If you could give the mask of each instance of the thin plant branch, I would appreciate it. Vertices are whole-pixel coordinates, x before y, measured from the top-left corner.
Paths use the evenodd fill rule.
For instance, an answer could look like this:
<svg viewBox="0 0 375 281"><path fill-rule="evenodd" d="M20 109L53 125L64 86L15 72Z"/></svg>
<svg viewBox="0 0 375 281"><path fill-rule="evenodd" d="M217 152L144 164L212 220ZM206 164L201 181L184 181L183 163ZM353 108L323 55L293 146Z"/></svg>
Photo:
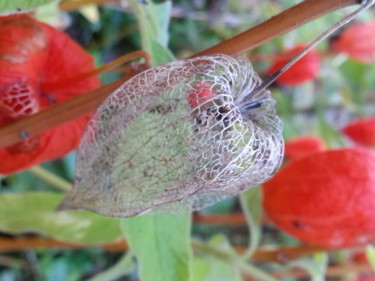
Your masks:
<svg viewBox="0 0 375 281"><path fill-rule="evenodd" d="M30 167L29 171L41 179L48 183L52 185L52 186L64 191L68 191L72 189L72 184L69 182L58 176L53 173L52 173L40 166L35 166L31 168Z"/></svg>
<svg viewBox="0 0 375 281"><path fill-rule="evenodd" d="M306 0L301 3L258 25L239 35L225 41L211 48L196 54L195 56L199 56L220 53L231 55L236 55L248 51L285 33L313 20L314 19L331 12L347 6L358 4L361 1L355 0ZM104 99L129 78L128 77L121 80L70 100L53 106L32 116L20 119L11 124L0 128L0 147L6 147L24 140L23 136L32 137L48 129L75 119L92 112L99 106Z"/></svg>
<svg viewBox="0 0 375 281"><path fill-rule="evenodd" d="M119 3L119 0L73 0L69 0L67 1L63 1L59 3L59 9L63 11L69 12L77 10L86 5L94 4L97 5L101 5L113 3Z"/></svg>
<svg viewBox="0 0 375 281"><path fill-rule="evenodd" d="M145 60L144 64L148 69L152 64L150 55L146 52L141 50L137 51L127 54L123 55L111 61L100 67L94 69L94 70L83 73L67 78L62 81L58 80L44 83L43 88L46 92L52 91L56 88L61 86L62 84L66 85L67 84L72 84L80 81L112 70L134 59L141 58Z"/></svg>
<svg viewBox="0 0 375 281"><path fill-rule="evenodd" d="M225 225L245 226L247 223L245 216L241 213L232 214L224 215L217 215L209 214L197 213L193 213L193 219L196 224Z"/></svg>
<svg viewBox="0 0 375 281"><path fill-rule="evenodd" d="M361 1L355 0L306 0L296 5L258 25L232 38L194 55L194 57L219 53L230 55L238 55L251 50L275 38L301 26L319 17L344 7L361 3Z"/></svg>

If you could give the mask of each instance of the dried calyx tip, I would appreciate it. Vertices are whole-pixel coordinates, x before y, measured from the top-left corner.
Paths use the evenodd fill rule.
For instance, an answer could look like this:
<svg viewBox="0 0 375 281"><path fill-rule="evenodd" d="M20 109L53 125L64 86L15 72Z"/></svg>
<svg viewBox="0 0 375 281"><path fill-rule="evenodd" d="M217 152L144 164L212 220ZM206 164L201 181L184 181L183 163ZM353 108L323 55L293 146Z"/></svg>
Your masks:
<svg viewBox="0 0 375 281"><path fill-rule="evenodd" d="M269 87L276 79L292 66L304 56L312 49L322 41L343 26L355 18L358 14L374 5L375 4L375 0L362 0L360 4L362 6L335 24L319 36L285 65L273 74L265 79L263 82L250 93L249 97L252 97ZM244 111L249 108L252 108L254 101L250 102L245 101L244 104L239 105Z"/></svg>

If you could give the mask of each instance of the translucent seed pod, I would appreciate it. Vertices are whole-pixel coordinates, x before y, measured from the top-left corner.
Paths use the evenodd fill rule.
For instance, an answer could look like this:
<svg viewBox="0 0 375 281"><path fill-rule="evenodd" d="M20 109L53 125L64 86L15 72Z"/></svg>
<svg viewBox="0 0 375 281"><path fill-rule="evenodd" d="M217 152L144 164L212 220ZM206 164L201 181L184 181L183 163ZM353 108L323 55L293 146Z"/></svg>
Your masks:
<svg viewBox="0 0 375 281"><path fill-rule="evenodd" d="M223 55L216 55L174 62L153 68L141 73L128 81L112 94L100 107L89 124L78 151L75 185L58 209L88 209L108 216L127 217L150 212L155 213L169 213L200 209L229 196L235 195L244 190L262 183L271 177L279 167L283 156L283 141L281 133L281 123L275 112L275 103L268 90L259 91L253 96L252 91L261 84L261 80L245 57L235 58ZM198 94L205 93L200 102Z"/></svg>

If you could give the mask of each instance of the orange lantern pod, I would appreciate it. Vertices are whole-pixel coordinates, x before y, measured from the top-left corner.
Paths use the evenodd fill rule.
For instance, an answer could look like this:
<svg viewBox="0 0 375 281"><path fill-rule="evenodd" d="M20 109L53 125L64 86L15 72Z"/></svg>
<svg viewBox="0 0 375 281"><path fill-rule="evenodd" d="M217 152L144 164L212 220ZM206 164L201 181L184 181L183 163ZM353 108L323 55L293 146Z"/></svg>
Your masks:
<svg viewBox="0 0 375 281"><path fill-rule="evenodd" d="M290 160L295 160L317 152L321 151L325 149L325 143L319 138L315 136L302 136L286 141L285 144L285 157L289 159Z"/></svg>
<svg viewBox="0 0 375 281"><path fill-rule="evenodd" d="M294 86L299 85L312 80L316 78L320 68L320 59L318 53L314 50L312 50L309 52L297 62L282 74L276 81L283 85L290 86ZM307 44L301 43L290 49L284 51L276 55L270 67L267 71L267 75L271 75L277 71L281 68L299 53L305 48L306 48Z"/></svg>
<svg viewBox="0 0 375 281"><path fill-rule="evenodd" d="M343 134L345 135L352 140L357 143L366 146L375 146L375 116L371 117L358 119L353 121L347 125L342 129Z"/></svg>
<svg viewBox="0 0 375 281"><path fill-rule="evenodd" d="M340 248L367 244L375 241L375 152L371 150L358 148L345 148L341 149L319 152L290 163L263 186L264 197L263 206L270 219L281 229L302 241L310 244L328 248Z"/></svg>
<svg viewBox="0 0 375 281"><path fill-rule="evenodd" d="M188 95L188 103L190 107L191 108L195 108L202 104L206 102L213 97L216 92L212 85L208 82L198 82L194 87L194 90L190 93Z"/></svg>
<svg viewBox="0 0 375 281"><path fill-rule="evenodd" d="M374 58L375 52L375 36L374 32L375 28L375 20L367 23L358 23L351 26L344 31L336 40L332 42L332 49L338 52L342 52L348 55L352 59L359 62L368 63L372 62Z"/></svg>
<svg viewBox="0 0 375 281"><path fill-rule="evenodd" d="M96 88L101 84L96 76L72 82L71 77L94 69L92 57L64 33L56 29L38 21L25 14L0 17L0 126L8 124L20 118L34 114L56 103L62 102ZM0 150L0 174L8 174L24 170L45 161L51 160L63 156L77 147L90 116L87 115L49 130L41 134L9 147Z"/></svg>

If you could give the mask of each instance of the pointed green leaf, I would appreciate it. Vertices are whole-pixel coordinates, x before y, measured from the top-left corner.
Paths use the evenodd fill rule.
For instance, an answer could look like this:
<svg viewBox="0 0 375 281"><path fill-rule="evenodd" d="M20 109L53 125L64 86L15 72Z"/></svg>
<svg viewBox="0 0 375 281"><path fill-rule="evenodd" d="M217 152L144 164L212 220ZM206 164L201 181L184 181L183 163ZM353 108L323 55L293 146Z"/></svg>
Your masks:
<svg viewBox="0 0 375 281"><path fill-rule="evenodd" d="M250 189L240 194L240 200L243 211L246 217L249 229L250 234L250 238L248 251L244 255L246 259L251 256L257 248L261 238L261 218L263 213L262 208L262 194L261 187L259 186Z"/></svg>
<svg viewBox="0 0 375 281"><path fill-rule="evenodd" d="M151 54L153 59L152 59L154 64L157 65L170 62L176 59L174 57L173 55L169 50L164 47L159 43L156 41L152 41L151 44L151 50L149 53Z"/></svg>
<svg viewBox="0 0 375 281"><path fill-rule="evenodd" d="M227 256L236 256L236 253L225 236L221 235L216 235L209 240L207 244L213 248L228 254L226 255L215 255L209 252L203 252L195 256L194 257L193 269L194 281L215 281L220 280L243 281L242 276L239 267L235 266L233 258L228 261Z"/></svg>
<svg viewBox="0 0 375 281"><path fill-rule="evenodd" d="M23 193L9 193L0 195L0 231L13 234L18 234L27 232L31 232L46 236L63 241L82 244L100 244L112 242L120 239L121 235L117 219L102 216L88 211L68 212L55 212L56 208L63 198L63 194L36 192L27 192Z"/></svg>
<svg viewBox="0 0 375 281"><path fill-rule="evenodd" d="M187 281L192 280L190 276L192 257L190 241L191 214L177 214L173 215L145 215L136 217L121 219L120 225L127 242L137 258L139 265L139 274L142 281Z"/></svg>
<svg viewBox="0 0 375 281"><path fill-rule="evenodd" d="M305 258L293 261L292 262L288 264L288 266L293 267L299 267L306 270L311 276L311 280L314 281L322 281L326 280L325 278L325 274L328 262L328 258L327 253L323 252L320 252L313 255L312 258Z"/></svg>
<svg viewBox="0 0 375 281"><path fill-rule="evenodd" d="M155 65L168 62L173 60L173 55L166 49L169 37L168 29L172 5L172 1L166 1L162 3L156 4L149 0L146 5L134 0L129 0L137 17L140 28L142 41L142 48L150 54L153 60L153 64ZM161 49L164 49L162 53L160 53Z"/></svg>
<svg viewBox="0 0 375 281"><path fill-rule="evenodd" d="M219 281L217 280L243 281L243 279L240 271L236 268L227 263L222 260L213 258L208 258L204 256L199 255L194 257L193 269L194 281Z"/></svg>

